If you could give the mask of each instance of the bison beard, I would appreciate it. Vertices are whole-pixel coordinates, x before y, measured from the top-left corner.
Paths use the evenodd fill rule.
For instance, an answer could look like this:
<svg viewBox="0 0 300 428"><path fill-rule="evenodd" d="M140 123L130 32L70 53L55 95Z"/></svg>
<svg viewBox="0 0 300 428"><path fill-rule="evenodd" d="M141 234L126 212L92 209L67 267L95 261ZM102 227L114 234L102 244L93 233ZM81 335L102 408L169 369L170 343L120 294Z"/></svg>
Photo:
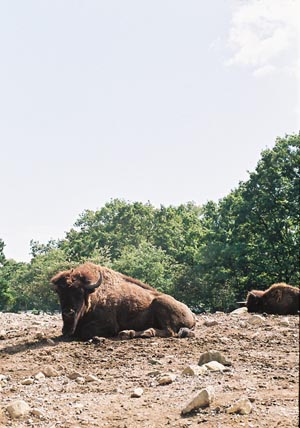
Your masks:
<svg viewBox="0 0 300 428"><path fill-rule="evenodd" d="M248 293L246 303L249 312L254 312L284 315L293 314L297 314L299 311L299 288L291 286L284 283L277 283L279 284L274 284L268 289L264 291L257 290L253 290Z"/></svg>
<svg viewBox="0 0 300 428"><path fill-rule="evenodd" d="M168 295L159 292L148 285L110 269L90 263L86 263L76 268L61 272L54 276L51 281L59 297L62 312L63 324L63 336L74 336L84 340L97 336L112 337L118 335L123 339L138 337L150 337L155 336L166 337L175 335L182 336L190 335L186 332L193 328L195 324L195 317L187 306Z"/></svg>

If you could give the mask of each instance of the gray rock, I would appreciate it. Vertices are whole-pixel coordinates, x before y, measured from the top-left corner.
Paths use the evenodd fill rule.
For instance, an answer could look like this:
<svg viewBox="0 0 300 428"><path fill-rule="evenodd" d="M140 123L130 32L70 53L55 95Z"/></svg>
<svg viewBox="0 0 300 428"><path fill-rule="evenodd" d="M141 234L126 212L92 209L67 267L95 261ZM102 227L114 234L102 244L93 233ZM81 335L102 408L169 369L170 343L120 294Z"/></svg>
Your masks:
<svg viewBox="0 0 300 428"><path fill-rule="evenodd" d="M231 365L231 361L230 363L219 351L211 350L212 351L208 351L201 354L200 357L198 364L200 366L207 363L211 361L216 361L224 365Z"/></svg>
<svg viewBox="0 0 300 428"><path fill-rule="evenodd" d="M161 374L161 375L157 377L157 381L159 385L166 385L171 383L176 379L176 375L169 373L164 373L166 374Z"/></svg>
<svg viewBox="0 0 300 428"><path fill-rule="evenodd" d="M254 314L256 315L252 315L248 320L248 323L252 325L259 325L265 323L265 318L260 315Z"/></svg>
<svg viewBox="0 0 300 428"><path fill-rule="evenodd" d="M34 383L34 380L31 378L27 378L22 381L21 382L22 385L30 385Z"/></svg>
<svg viewBox="0 0 300 428"><path fill-rule="evenodd" d="M205 365L201 366L197 365L189 365L182 371L182 375L191 376L198 376L204 374L206 371L207 373L207 368Z"/></svg>
<svg viewBox="0 0 300 428"><path fill-rule="evenodd" d="M248 310L246 306L244 307L243 307L236 309L229 313L232 315L239 315L243 314L248 313Z"/></svg>
<svg viewBox="0 0 300 428"><path fill-rule="evenodd" d="M184 415L200 408L204 408L209 406L214 399L214 389L211 387L206 387L208 388L203 389L195 396L193 398L184 408L181 413Z"/></svg>
<svg viewBox="0 0 300 428"><path fill-rule="evenodd" d="M15 419L16 418L20 418L25 416L29 414L30 408L28 404L23 400L18 400L14 402L7 406L6 410L7 410L11 418Z"/></svg>
<svg viewBox="0 0 300 428"><path fill-rule="evenodd" d="M247 397L242 397L242 398L238 400L231 406L227 409L227 413L237 413L243 415L250 414L252 411L252 405L250 401Z"/></svg>
<svg viewBox="0 0 300 428"><path fill-rule="evenodd" d="M85 377L85 381L88 382L99 382L99 379L94 375L90 374L86 376Z"/></svg>
<svg viewBox="0 0 300 428"><path fill-rule="evenodd" d="M289 326L290 322L289 324L289 318L287 317L285 317L281 319L279 324L281 325L279 326Z"/></svg>
<svg viewBox="0 0 300 428"><path fill-rule="evenodd" d="M143 388L135 388L131 395L132 398L140 398L142 395L144 391L143 392Z"/></svg>
<svg viewBox="0 0 300 428"><path fill-rule="evenodd" d="M43 368L42 371L46 377L55 377L59 376L59 375L58 371L53 367L51 366L47 366Z"/></svg>
<svg viewBox="0 0 300 428"><path fill-rule="evenodd" d="M206 367L208 370L213 371L222 371L220 372L231 370L227 367L226 367L222 364L217 361L211 361L202 366L202 367Z"/></svg>
<svg viewBox="0 0 300 428"><path fill-rule="evenodd" d="M219 324L219 322L215 320L209 319L208 319L204 321L204 325L208 327L214 326Z"/></svg>
<svg viewBox="0 0 300 428"><path fill-rule="evenodd" d="M69 379L74 380L79 377L83 377L84 376L80 373L76 371L72 372L68 375L68 377Z"/></svg>
<svg viewBox="0 0 300 428"><path fill-rule="evenodd" d="M40 409L36 408L34 408L31 410L31 414L37 417L41 418L45 417L45 416L44 412Z"/></svg>
<svg viewBox="0 0 300 428"><path fill-rule="evenodd" d="M40 372L39 372L34 376L36 380L41 381L45 379L45 377L44 373Z"/></svg>

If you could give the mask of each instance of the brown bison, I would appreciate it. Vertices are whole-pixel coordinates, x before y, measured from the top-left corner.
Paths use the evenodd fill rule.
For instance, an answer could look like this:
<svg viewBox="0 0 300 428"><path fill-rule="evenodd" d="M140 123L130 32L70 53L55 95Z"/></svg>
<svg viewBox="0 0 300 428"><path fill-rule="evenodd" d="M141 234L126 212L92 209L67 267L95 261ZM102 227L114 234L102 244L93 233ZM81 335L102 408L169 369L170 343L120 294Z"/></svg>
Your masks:
<svg viewBox="0 0 300 428"><path fill-rule="evenodd" d="M249 312L254 312L284 315L293 314L297 314L299 310L299 288L291 286L284 283L278 283L274 284L265 291L255 290L250 291L247 296L246 305Z"/></svg>
<svg viewBox="0 0 300 428"><path fill-rule="evenodd" d="M98 336L111 337L119 335L120 338L147 337L156 336L165 337L177 335L181 337L188 335L189 330L195 326L195 317L186 305L165 294L158 291L146 284L105 267L99 266L92 263L85 263L74 269L60 272L51 279L53 285L59 297L62 312L63 324L62 334L66 336L73 336L85 340Z"/></svg>

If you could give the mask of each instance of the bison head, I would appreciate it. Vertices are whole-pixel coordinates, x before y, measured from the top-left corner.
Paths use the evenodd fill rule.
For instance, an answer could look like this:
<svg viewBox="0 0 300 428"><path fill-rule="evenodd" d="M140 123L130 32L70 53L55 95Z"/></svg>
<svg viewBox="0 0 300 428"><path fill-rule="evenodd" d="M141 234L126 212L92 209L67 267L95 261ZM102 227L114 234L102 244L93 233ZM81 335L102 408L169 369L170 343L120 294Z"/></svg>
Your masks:
<svg viewBox="0 0 300 428"><path fill-rule="evenodd" d="M250 312L262 312L263 310L263 303L262 294L264 294L260 291L252 290L254 291L249 292L247 298L246 305L249 313Z"/></svg>
<svg viewBox="0 0 300 428"><path fill-rule="evenodd" d="M102 274L96 266L90 263L87 263L75 269L61 272L54 276L51 280L55 290L57 292L60 302L63 321L63 326L62 333L66 336L71 336L75 334L77 325L81 317L85 314L88 309L89 295L95 291L100 285L102 281Z"/></svg>

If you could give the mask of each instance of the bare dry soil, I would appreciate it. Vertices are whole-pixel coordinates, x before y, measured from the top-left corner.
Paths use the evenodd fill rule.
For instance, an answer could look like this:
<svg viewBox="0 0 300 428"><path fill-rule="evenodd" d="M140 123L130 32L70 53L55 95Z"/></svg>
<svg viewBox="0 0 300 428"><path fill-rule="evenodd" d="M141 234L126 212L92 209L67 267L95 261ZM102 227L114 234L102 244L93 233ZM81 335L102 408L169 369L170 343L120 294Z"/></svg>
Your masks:
<svg viewBox="0 0 300 428"><path fill-rule="evenodd" d="M194 338L179 339L175 338L159 338L126 340L108 339L96 343L71 341L67 342L60 339L62 323L60 315L43 315L0 313L0 427L41 427L51 428L108 427L115 428L156 427L266 427L298 427L299 417L298 397L299 393L299 316L282 317L269 315L262 318L247 313L235 314L198 315ZM187 366L197 364L201 354L208 350L219 350L231 363L228 371L215 372L208 371L201 375L189 376L181 374ZM181 416L181 410L203 388L214 387L215 398L209 407ZM253 407L250 415L227 414L228 407L243 396L249 397ZM29 413L18 419L11 418L6 406L19 399L26 401L30 409ZM157 376L162 373L171 373L177 376L171 384L159 385ZM58 372L52 377L34 376L44 370L48 365ZM143 394L138 398L131 397L134 388L143 388ZM72 372L77 372L78 379L70 379Z"/></svg>

